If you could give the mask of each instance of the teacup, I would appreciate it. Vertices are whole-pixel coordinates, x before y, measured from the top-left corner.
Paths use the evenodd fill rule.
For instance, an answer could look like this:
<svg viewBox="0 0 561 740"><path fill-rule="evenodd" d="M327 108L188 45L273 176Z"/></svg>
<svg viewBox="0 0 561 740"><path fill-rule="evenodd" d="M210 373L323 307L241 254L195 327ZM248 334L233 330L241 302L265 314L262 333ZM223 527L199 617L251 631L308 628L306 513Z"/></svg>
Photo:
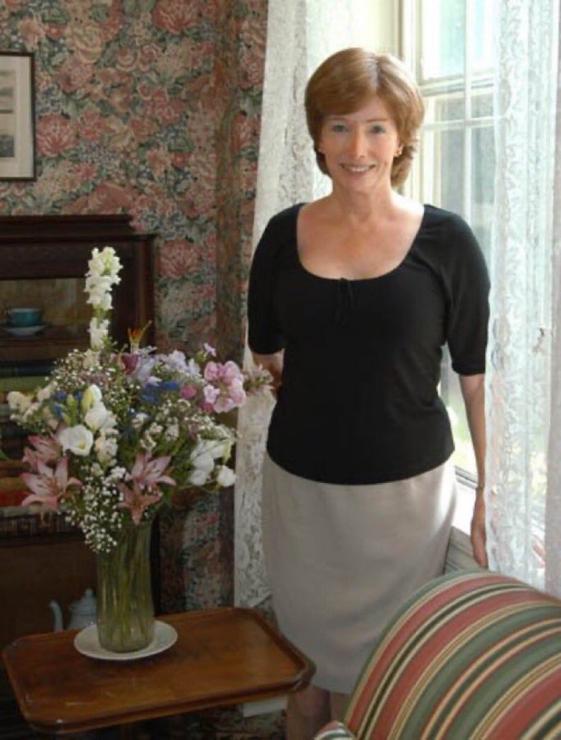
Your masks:
<svg viewBox="0 0 561 740"><path fill-rule="evenodd" d="M6 311L7 320L9 325L15 327L26 327L39 325L41 321L42 310L40 308L30 307L23 307L19 308L13 308Z"/></svg>

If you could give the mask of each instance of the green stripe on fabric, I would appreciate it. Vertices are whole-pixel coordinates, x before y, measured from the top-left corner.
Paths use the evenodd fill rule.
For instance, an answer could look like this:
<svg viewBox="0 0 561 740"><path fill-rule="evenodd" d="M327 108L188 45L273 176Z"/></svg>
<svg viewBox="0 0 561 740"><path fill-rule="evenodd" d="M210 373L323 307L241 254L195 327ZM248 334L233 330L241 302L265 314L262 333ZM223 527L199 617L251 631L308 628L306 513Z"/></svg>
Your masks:
<svg viewBox="0 0 561 740"><path fill-rule="evenodd" d="M557 635L550 635L541 642L533 642L521 653L517 653L513 659L508 659L501 665L496 666L489 676L476 690L467 705L463 707L449 727L447 733L448 737L455 737L454 733L464 732L469 736L480 722L482 718L501 698L507 689L546 660L557 655L561 655L561 632ZM486 668L490 668L503 651L499 651L497 655L486 661ZM536 634L543 630L543 626L536 624ZM561 631L561 621L558 616L559 611L557 608L557 618ZM450 703L448 711L453 711L454 704ZM462 698L459 691L456 696L456 701ZM484 671L482 667L478 674Z"/></svg>
<svg viewBox="0 0 561 740"><path fill-rule="evenodd" d="M544 713L522 733L519 740L554 740L561 737L561 698L553 703L545 713Z"/></svg>
<svg viewBox="0 0 561 740"><path fill-rule="evenodd" d="M411 705L411 714L404 722L403 729L420 737L428 723L437 728L449 717L457 703L462 700L469 685L475 683L496 658L508 652L519 640L507 640L514 629L527 627L532 631L535 620L527 615L527 606L525 603L517 613L507 613L486 615L479 623L475 622L472 626L452 635L451 651L433 659L425 667L424 677L419 679L414 694L410 693ZM458 687L443 706L439 706L450 690L457 683ZM477 660L484 657L480 665L476 665ZM502 644L500 640L506 637L506 644ZM497 624L493 625L493 620L497 620Z"/></svg>
<svg viewBox="0 0 561 740"><path fill-rule="evenodd" d="M384 679L377 688L369 707L360 724L361 730L374 727L378 717L378 711L382 708L391 690L408 663L415 659L415 653L432 634L441 630L453 617L475 603L487 599L489 595L506 591L519 590L526 587L516 582L506 581L501 583L491 582L487 585L481 585L476 589L466 592L435 612L403 646L399 652L394 656L386 672Z"/></svg>

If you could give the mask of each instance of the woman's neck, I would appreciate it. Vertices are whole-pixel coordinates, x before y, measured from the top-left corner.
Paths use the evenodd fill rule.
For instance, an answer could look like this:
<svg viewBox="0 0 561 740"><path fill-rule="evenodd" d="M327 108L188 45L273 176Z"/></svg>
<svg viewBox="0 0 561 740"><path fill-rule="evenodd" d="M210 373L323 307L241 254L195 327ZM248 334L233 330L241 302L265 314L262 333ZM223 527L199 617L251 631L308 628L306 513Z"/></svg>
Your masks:
<svg viewBox="0 0 561 740"><path fill-rule="evenodd" d="M391 218L402 213L408 200L390 188L369 193L351 192L334 187L331 193L325 200L334 217L359 224L378 220Z"/></svg>

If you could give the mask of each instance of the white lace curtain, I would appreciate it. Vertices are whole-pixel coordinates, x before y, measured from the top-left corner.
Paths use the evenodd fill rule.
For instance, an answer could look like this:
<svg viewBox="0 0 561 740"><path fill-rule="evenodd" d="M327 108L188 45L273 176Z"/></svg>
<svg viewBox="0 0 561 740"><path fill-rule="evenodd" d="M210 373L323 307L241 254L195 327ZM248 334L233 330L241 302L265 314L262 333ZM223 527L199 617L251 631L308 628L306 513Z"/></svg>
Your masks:
<svg viewBox="0 0 561 740"><path fill-rule="evenodd" d="M254 232L254 245L263 231L269 218L283 208L297 202L313 200L329 190L329 182L316 168L312 146L306 127L303 104L305 84L311 73L325 57L341 48L368 44L364 20L370 0L269 0L266 58ZM260 529L261 468L272 401L262 398L253 398L245 405L240 414L238 427L240 440L237 446L235 501L235 599L237 604L253 606L267 598L269 591L263 564ZM251 362L246 349L246 363Z"/></svg>
<svg viewBox="0 0 561 740"><path fill-rule="evenodd" d="M495 202L491 272L493 281L487 392L489 450L487 462L488 483L492 491L488 501L488 547L491 567L561 595L561 208L553 220L554 204L561 202L561 122L556 125L558 32L559 17L558 0L511 0L498 3L498 55L495 102L496 132ZM254 243L272 214L289 204L314 198L326 187L315 166L302 110L303 90L310 72L332 51L352 44L365 44L360 26L369 0L344 0L334 3L317 0L269 0L268 37ZM271 402L253 399L240 414L236 493L235 574L236 603L255 606L269 595L263 564L260 535L260 471Z"/></svg>
<svg viewBox="0 0 561 740"><path fill-rule="evenodd" d="M492 261L491 326L487 386L488 436L487 480L491 491L488 500L488 546L490 567L561 595L561 420L560 257L561 219L553 220L553 210L561 195L560 130L555 130L557 90L558 21L558 0L511 0L497 4L498 20L498 52L495 103L496 127L495 131L496 161Z"/></svg>

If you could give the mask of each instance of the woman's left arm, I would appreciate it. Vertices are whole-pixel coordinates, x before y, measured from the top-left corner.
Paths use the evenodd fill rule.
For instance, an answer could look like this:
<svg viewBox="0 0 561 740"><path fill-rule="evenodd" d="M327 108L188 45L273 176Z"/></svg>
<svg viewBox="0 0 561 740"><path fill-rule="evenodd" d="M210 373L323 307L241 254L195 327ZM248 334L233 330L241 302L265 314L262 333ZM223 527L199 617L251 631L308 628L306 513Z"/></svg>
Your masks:
<svg viewBox="0 0 561 740"><path fill-rule="evenodd" d="M468 423L475 456L477 471L477 480L476 495L471 527L471 539L474 557L478 564L483 567L487 566L485 519L485 502L484 498L485 478L485 462L486 440L485 417L485 374L480 374L459 376L461 389L466 410Z"/></svg>

